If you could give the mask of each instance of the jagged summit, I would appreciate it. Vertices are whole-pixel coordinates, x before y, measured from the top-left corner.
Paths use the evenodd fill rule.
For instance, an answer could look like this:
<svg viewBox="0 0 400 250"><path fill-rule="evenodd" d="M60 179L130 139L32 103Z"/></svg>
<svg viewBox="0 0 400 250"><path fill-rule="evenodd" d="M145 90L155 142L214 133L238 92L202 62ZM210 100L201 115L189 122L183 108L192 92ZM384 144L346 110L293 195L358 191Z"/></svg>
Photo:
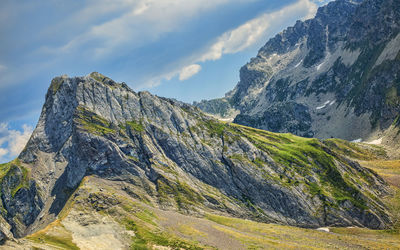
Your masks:
<svg viewBox="0 0 400 250"><path fill-rule="evenodd" d="M385 228L391 225L390 216L380 198L388 194L386 183L375 173L348 159L342 152L361 152L366 155L374 155L379 151L336 140L320 141L316 139L307 139L288 134L278 134L233 124L224 123L204 114L196 107L169 99L157 97L147 92L135 93L127 87L97 73L82 77L57 77L52 80L38 124L21 155L13 162L1 165L1 214L6 222L2 228L4 238L11 231L16 238L39 230L60 216L72 194L76 197L79 186L86 177L95 177L104 188L110 185L136 200L164 209L199 215L212 211L255 220L307 227L316 227L328 225L346 226L355 225L376 228ZM100 181L107 181L107 185Z"/></svg>
<svg viewBox="0 0 400 250"><path fill-rule="evenodd" d="M315 18L304 21L299 21L292 27L286 29L268 41L259 51L256 57L240 69L240 80L233 91L229 92L226 97L216 101L220 103L221 109L215 111L207 101L196 105L205 111L225 117L230 115L236 123L277 132L288 132L307 137L328 138L334 137L349 140L375 140L383 137L382 142L393 142L393 137L385 136L388 129L392 130L393 124L400 114L400 74L400 22L399 1L389 0L367 0L361 1L337 0L319 8Z"/></svg>

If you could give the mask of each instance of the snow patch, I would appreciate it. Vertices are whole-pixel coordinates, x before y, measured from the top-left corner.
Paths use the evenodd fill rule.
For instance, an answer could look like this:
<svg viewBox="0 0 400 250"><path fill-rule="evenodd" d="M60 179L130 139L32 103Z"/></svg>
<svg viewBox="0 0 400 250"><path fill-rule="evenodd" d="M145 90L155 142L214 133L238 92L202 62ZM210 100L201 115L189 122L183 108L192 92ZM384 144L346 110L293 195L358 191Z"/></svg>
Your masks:
<svg viewBox="0 0 400 250"><path fill-rule="evenodd" d="M329 228L325 227L323 227L315 229L318 231L325 232L330 232Z"/></svg>
<svg viewBox="0 0 400 250"><path fill-rule="evenodd" d="M234 118L221 118L218 120L225 122L233 122Z"/></svg>
<svg viewBox="0 0 400 250"><path fill-rule="evenodd" d="M302 59L299 63L294 66L294 68L297 68L299 65L300 67L300 65L303 61Z"/></svg>
<svg viewBox="0 0 400 250"><path fill-rule="evenodd" d="M362 142L362 138L358 138L358 139L353 140L350 142L358 143Z"/></svg>
<svg viewBox="0 0 400 250"><path fill-rule="evenodd" d="M323 62L317 66L317 71L319 71L321 67L322 67L325 62L326 61Z"/></svg>
<svg viewBox="0 0 400 250"><path fill-rule="evenodd" d="M368 144L378 145L382 143L382 139L384 138L378 138L380 139L373 140L369 142L365 142Z"/></svg>
<svg viewBox="0 0 400 250"><path fill-rule="evenodd" d="M329 100L327 101L322 105L315 108L318 110L325 108L328 104L330 104L331 101Z"/></svg>
<svg viewBox="0 0 400 250"><path fill-rule="evenodd" d="M270 59L270 60L276 57L277 55L277 53L274 53L270 55L268 59Z"/></svg>

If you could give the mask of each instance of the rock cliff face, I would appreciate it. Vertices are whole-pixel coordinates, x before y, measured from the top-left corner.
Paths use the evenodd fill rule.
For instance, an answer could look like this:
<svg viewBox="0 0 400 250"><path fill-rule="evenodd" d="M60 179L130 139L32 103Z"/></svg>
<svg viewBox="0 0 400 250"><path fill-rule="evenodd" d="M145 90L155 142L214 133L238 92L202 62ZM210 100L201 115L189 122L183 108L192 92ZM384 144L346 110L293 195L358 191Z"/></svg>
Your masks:
<svg viewBox="0 0 400 250"><path fill-rule="evenodd" d="M368 149L338 140L320 141L316 139L307 139L288 134L278 134L233 124L223 123L202 113L198 108L172 100L151 95L147 92L135 93L124 84L117 83L97 72L87 76L70 78L64 76L54 78L48 91L39 122L21 155L13 162L0 165L1 216L2 239L11 237L10 230L15 237L20 237L38 230L54 220L65 207L66 202L85 176L92 176L116 184L129 195L150 205L191 214L201 214L208 211L213 211L256 220L307 227L316 227L328 225L346 226L355 225L373 228L386 228L392 221L380 198L388 193L386 183L375 173L346 158L342 152L362 151L366 155L374 153Z"/></svg>
<svg viewBox="0 0 400 250"><path fill-rule="evenodd" d="M240 69L240 81L235 88L220 100L231 104L223 110L236 109L241 113L233 118L236 123L277 132L288 132L307 137L328 138L334 137L349 140L361 139L365 140L380 136L381 132L389 128L399 115L400 105L400 22L399 1L391 0L336 0L320 8L314 18L303 22L299 21L292 27L288 28L271 39L259 50L258 55ZM203 101L199 107L207 107L207 101ZM203 109L207 112L213 112L213 109Z"/></svg>

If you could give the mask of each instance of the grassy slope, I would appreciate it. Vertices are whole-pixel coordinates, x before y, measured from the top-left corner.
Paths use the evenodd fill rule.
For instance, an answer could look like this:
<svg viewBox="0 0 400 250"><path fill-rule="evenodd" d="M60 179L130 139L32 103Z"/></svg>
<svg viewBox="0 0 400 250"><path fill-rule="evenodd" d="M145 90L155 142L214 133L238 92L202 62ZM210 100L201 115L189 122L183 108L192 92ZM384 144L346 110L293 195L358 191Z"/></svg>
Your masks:
<svg viewBox="0 0 400 250"><path fill-rule="evenodd" d="M362 161L360 162L362 166L369 168L375 171L380 175L390 184L393 191L393 197L386 197L385 201L387 205L390 209L393 215L395 227L399 232L400 228L400 160L376 160L372 161Z"/></svg>
<svg viewBox="0 0 400 250"><path fill-rule="evenodd" d="M362 161L361 164L365 167L369 168L375 171L380 175L389 183L394 186L398 188L400 188L400 160L377 160L373 161Z"/></svg>
<svg viewBox="0 0 400 250"><path fill-rule="evenodd" d="M390 185L392 191L392 195L383 199L388 208L392 212L394 223L394 232L397 232L397 236L399 234L400 226L400 160L388 158L383 147L361 143L353 143L336 139L329 139L328 142L335 151L347 156L359 162L363 167L368 168L374 171L384 178L386 182ZM359 232L353 230L355 234Z"/></svg>
<svg viewBox="0 0 400 250"><path fill-rule="evenodd" d="M331 228L331 233L321 232L316 230L271 224L260 223L247 220L212 214L206 214L204 218L197 218L180 214L172 211L164 211L147 205L131 198L124 192L120 191L114 183L91 177L87 179L69 202L57 221L53 223L46 228L24 239L23 244L27 246L55 249L76 249L83 244L77 235L68 230L71 220L79 220L84 217L98 215L108 219L121 227L120 231L115 233L114 239L118 239L132 249L151 249L157 246L168 246L174 249L232 249L288 248L300 248L304 249L317 248L336 248L345 249L376 248L393 249L400 245L400 233L395 230L373 230L357 228ZM108 240L103 232L93 232L93 244L101 245L101 239ZM80 222L89 227L93 222L95 227L104 226L105 222L97 222L91 219L89 224ZM78 218L71 215L79 213ZM106 183L108 188L103 188Z"/></svg>
<svg viewBox="0 0 400 250"><path fill-rule="evenodd" d="M247 139L251 142L259 149L267 153L273 158L275 162L282 165L285 170L285 174L278 176L265 176L266 178L273 179L282 185L288 186L293 185L305 184L311 194L322 197L328 207L336 207L346 200L348 200L360 209L366 209L365 200L352 198L357 196L361 192L354 187L358 184L372 185L368 177L369 173L358 173L349 171L344 174L340 173L336 163L338 161L347 166L349 163L339 157L345 155L352 158L371 159L377 159L386 153L382 149L378 148L360 146L341 140L336 139L321 141L317 139L305 138L286 133L287 134L274 133L235 124L226 124L209 122L206 127L213 132L222 136L229 144L229 140L235 140L235 136L243 137ZM252 163L262 169L268 164L259 159L255 159ZM308 182L305 177L313 175L317 178L317 182ZM247 160L236 155L232 155L239 160Z"/></svg>

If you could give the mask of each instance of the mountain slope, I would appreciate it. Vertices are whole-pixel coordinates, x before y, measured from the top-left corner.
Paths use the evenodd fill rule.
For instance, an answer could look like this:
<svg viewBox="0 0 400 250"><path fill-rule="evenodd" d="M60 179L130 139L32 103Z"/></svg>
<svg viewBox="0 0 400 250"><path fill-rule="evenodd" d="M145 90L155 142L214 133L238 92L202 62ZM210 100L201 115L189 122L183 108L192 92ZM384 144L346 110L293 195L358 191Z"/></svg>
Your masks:
<svg viewBox="0 0 400 250"><path fill-rule="evenodd" d="M362 228L328 228L332 233L310 229L262 223L241 219L212 214L207 214L202 218L180 214L174 211L165 211L148 205L133 198L110 181L91 176L85 177L78 189L73 194L56 220L45 228L16 242L8 241L0 249L83 249L88 250L109 249L159 249L163 246L175 249L179 248L192 249L213 249L286 248L284 247L307 249L313 248L352 249L370 248L377 249L396 249L400 243L399 230L373 230Z"/></svg>
<svg viewBox="0 0 400 250"><path fill-rule="evenodd" d="M400 11L400 2L393 0L357 0L336 0L318 9L315 18L303 22L299 21L292 27L288 28L271 39L259 50L258 55L240 69L240 81L234 90L218 101L231 104L223 108L224 113L235 108L240 114L234 117L236 123L276 132L288 132L307 137L328 138L334 137L349 140L361 139L366 140L379 138L394 122L399 115L400 105ZM215 112L206 100L199 104L195 104L207 112L227 116L222 112ZM232 110L229 114L235 114Z"/></svg>
<svg viewBox="0 0 400 250"><path fill-rule="evenodd" d="M114 187L135 199L153 206L189 214L201 215L211 211L254 220L306 227L359 225L374 228L387 228L392 224L391 216L381 198L387 196L390 190L384 180L372 171L347 158L343 152L361 152L365 156L380 154L378 149L355 146L339 140L322 141L298 137L290 134L278 134L233 124L223 123L206 115L196 108L189 105L168 99L154 96L147 92L135 93L124 84L119 84L97 72L84 77L57 77L52 80L38 124L21 155L13 162L1 165L1 215L5 220L1 227L3 238L10 238L10 230L16 238L35 232L55 220L86 176L91 176L113 183Z"/></svg>
<svg viewBox="0 0 400 250"><path fill-rule="evenodd" d="M90 250L103 249L162 249L162 246L174 249L254 249L285 248L308 249L312 248L335 249L396 249L400 243L399 230L372 230L364 228L329 228L331 233L317 230L272 224L267 224L241 219L207 213L203 218L181 214L175 211L162 210L139 201L135 199L118 187L115 182L92 176L88 176L83 179L82 183L68 201L66 205L56 220L45 228L16 242L8 241L1 249L80 249ZM399 201L394 209L399 214Z"/></svg>

